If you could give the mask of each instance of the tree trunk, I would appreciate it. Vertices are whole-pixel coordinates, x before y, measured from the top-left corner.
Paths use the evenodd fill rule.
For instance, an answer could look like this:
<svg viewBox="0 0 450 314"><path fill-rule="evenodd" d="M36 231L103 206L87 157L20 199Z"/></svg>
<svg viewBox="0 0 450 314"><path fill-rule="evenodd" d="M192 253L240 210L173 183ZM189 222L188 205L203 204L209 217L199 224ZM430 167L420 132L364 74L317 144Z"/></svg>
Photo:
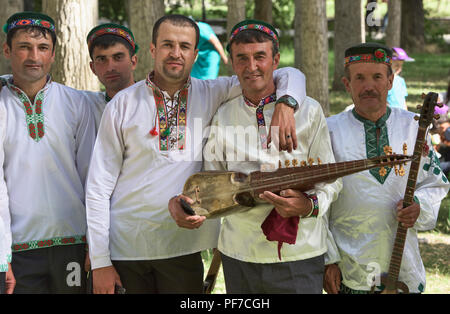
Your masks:
<svg viewBox="0 0 450 314"><path fill-rule="evenodd" d="M400 47L401 43L401 20L402 4L401 0L389 0L388 3L388 23L386 33L386 42L387 46L392 47Z"/></svg>
<svg viewBox="0 0 450 314"><path fill-rule="evenodd" d="M134 77L136 81L145 79L149 72L153 71L153 60L150 53L150 45L152 41L152 36L153 26L158 19L165 15L165 11L164 0L127 0L130 28L134 35L136 41L140 48L137 54L138 58L138 65L135 71Z"/></svg>
<svg viewBox="0 0 450 314"><path fill-rule="evenodd" d="M272 1L273 0L255 0L254 18L258 20L261 20L271 24L273 23L272 10L273 10Z"/></svg>
<svg viewBox="0 0 450 314"><path fill-rule="evenodd" d="M227 18L227 40L229 39L229 35L233 26L240 22L244 20L246 15L245 8L245 1L239 0L228 0L227 3L228 7Z"/></svg>
<svg viewBox="0 0 450 314"><path fill-rule="evenodd" d="M296 37L300 37L300 59L296 61L296 67L300 68L306 77L307 83L306 91L308 96L312 97L321 104L324 113L327 117L329 115L328 80L328 47L326 7L326 0L296 0L295 4L296 8L296 15L301 21L299 29L296 29Z"/></svg>
<svg viewBox="0 0 450 314"><path fill-rule="evenodd" d="M407 53L414 52L419 52L424 50L425 41L424 30L424 15L423 0L402 0L401 13L402 11L401 24L401 47L407 51Z"/></svg>
<svg viewBox="0 0 450 314"><path fill-rule="evenodd" d="M6 22L9 17L15 13L23 11L24 7L23 1L19 0L6 0L2 10L0 10L0 19L2 27ZM8 60L2 56L0 59L0 75L7 74L11 74L12 72L9 60ZM1 29L0 34L0 42L3 44L6 40L6 35Z"/></svg>
<svg viewBox="0 0 450 314"><path fill-rule="evenodd" d="M86 41L86 37L89 31L97 25L98 17L98 0L43 0L42 5L43 12L53 18L56 24L57 39L55 61L52 68L52 79L57 82L76 89L85 90L99 90L100 85L98 79L91 71L89 65L90 58Z"/></svg>
<svg viewBox="0 0 450 314"><path fill-rule="evenodd" d="M335 0L335 12L334 35L334 76L332 90L346 90L341 80L344 75L344 59L345 51L348 47L365 42L365 32L364 13L362 1L346 0Z"/></svg>
<svg viewBox="0 0 450 314"><path fill-rule="evenodd" d="M230 33L232 28L238 23L244 20L245 20L246 15L245 6L245 1L239 0L228 0L227 3L228 7L227 18L227 31L226 38L228 43ZM234 73L232 68L231 66L231 62L229 62L227 66L227 71L230 76Z"/></svg>

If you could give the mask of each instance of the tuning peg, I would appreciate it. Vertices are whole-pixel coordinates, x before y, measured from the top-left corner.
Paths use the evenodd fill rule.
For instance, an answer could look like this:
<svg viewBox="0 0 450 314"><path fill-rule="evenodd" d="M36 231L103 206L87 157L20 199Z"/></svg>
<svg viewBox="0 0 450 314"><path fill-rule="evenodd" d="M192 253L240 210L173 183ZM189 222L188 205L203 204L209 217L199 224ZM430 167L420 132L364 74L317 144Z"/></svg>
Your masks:
<svg viewBox="0 0 450 314"><path fill-rule="evenodd" d="M301 165L302 167L307 166L307 165L306 161L301 161Z"/></svg>
<svg viewBox="0 0 450 314"><path fill-rule="evenodd" d="M421 98L424 99L426 98L426 94L424 93L422 93Z"/></svg>
<svg viewBox="0 0 450 314"><path fill-rule="evenodd" d="M394 167L395 175L399 175L398 165L394 165Z"/></svg>
<svg viewBox="0 0 450 314"><path fill-rule="evenodd" d="M279 169L283 168L282 167L282 164L280 159L279 161Z"/></svg>
<svg viewBox="0 0 450 314"><path fill-rule="evenodd" d="M381 167L379 171L379 175L383 177L387 174L387 170L383 167Z"/></svg>
<svg viewBox="0 0 450 314"><path fill-rule="evenodd" d="M420 117L419 116L415 116L414 119L414 120L419 121Z"/></svg>
<svg viewBox="0 0 450 314"><path fill-rule="evenodd" d="M309 158L308 161L308 163L311 167L314 163L314 159L313 158Z"/></svg>
<svg viewBox="0 0 450 314"><path fill-rule="evenodd" d="M321 165L322 163L321 159L319 158L317 158L317 161L318 165Z"/></svg>
<svg viewBox="0 0 450 314"><path fill-rule="evenodd" d="M297 167L298 163L298 160L297 159L293 159L292 164L294 167Z"/></svg>
<svg viewBox="0 0 450 314"><path fill-rule="evenodd" d="M405 174L405 170L402 164L401 163L399 171L399 174L402 178Z"/></svg>
<svg viewBox="0 0 450 314"><path fill-rule="evenodd" d="M391 147L387 145L385 146L384 146L383 150L386 156L392 155L392 147Z"/></svg>
<svg viewBox="0 0 450 314"><path fill-rule="evenodd" d="M285 160L285 166L286 168L290 166L290 161L289 160Z"/></svg>
<svg viewBox="0 0 450 314"><path fill-rule="evenodd" d="M434 117L434 119L438 120L439 118L440 120L440 115L439 114L435 114Z"/></svg>

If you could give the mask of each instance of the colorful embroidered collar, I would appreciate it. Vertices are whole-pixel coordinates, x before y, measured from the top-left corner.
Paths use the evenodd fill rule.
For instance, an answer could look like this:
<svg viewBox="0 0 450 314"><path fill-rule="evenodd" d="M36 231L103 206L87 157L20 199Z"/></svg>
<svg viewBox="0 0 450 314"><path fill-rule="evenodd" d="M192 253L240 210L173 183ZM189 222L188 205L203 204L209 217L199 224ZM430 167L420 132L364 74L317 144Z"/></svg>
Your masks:
<svg viewBox="0 0 450 314"><path fill-rule="evenodd" d="M19 88L14 85L12 78L7 82L8 86L12 91L16 93L23 105L26 116L26 121L29 135L34 141L39 142L44 137L45 133L43 106L46 91L49 87L51 82L51 78L52 77L48 76L46 85L43 89L39 91L34 100L34 103L32 103L26 94Z"/></svg>
<svg viewBox="0 0 450 314"><path fill-rule="evenodd" d="M159 135L159 145L161 151L180 150L185 150L186 146L187 114L189 88L191 84L190 78L176 95L172 101L172 106L175 102L175 106L169 109L162 90L153 82L154 72L153 72L148 75L146 82L147 86L152 89L157 109L157 115L159 130L159 132L156 131L156 122L154 127L150 132L151 136L155 136Z"/></svg>
<svg viewBox="0 0 450 314"><path fill-rule="evenodd" d="M263 98L258 105L253 104L253 103L244 96L244 100L245 104L249 106L249 107L256 108L256 118L258 126L258 131L260 139L262 149L267 149L268 147L267 143L268 137L264 115L264 113L263 113L265 105L276 101L277 100L276 93L275 93Z"/></svg>
<svg viewBox="0 0 450 314"><path fill-rule="evenodd" d="M379 119L375 123L362 117L357 113L355 109L352 110L353 116L358 120L364 124L366 145L366 154L367 158L377 157L386 155L384 151L384 147L389 146L389 140L387 126L386 122L390 116L391 112L390 107L387 107L386 113ZM383 184L389 175L392 168L387 167L386 174L383 176L380 175L380 168L375 168L368 170L381 184ZM377 135L377 129L379 129L379 135Z"/></svg>

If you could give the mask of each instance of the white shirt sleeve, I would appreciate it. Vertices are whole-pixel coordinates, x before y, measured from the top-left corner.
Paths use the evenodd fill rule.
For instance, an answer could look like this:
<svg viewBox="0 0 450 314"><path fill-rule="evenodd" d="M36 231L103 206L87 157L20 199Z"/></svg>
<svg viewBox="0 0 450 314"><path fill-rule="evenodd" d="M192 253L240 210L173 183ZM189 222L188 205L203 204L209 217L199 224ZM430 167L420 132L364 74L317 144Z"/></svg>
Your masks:
<svg viewBox="0 0 450 314"><path fill-rule="evenodd" d="M219 126L219 114L216 114L213 119L208 140L204 147L203 154L203 166L205 171L212 170L218 170L227 171L227 165L225 160L223 140L223 128Z"/></svg>
<svg viewBox="0 0 450 314"><path fill-rule="evenodd" d="M112 265L110 258L109 241L110 215L110 199L121 170L123 159L124 147L122 133L120 126L121 122L117 111L110 105L105 109L92 156L89 172L86 184L86 202L88 233L88 240L91 263L93 269L104 267Z"/></svg>
<svg viewBox="0 0 450 314"><path fill-rule="evenodd" d="M81 102L79 107L81 116L79 122L76 132L76 163L78 172L82 183L85 184L92 152L94 146L96 134L95 119L90 105L86 96L80 92L80 97L81 95L83 101Z"/></svg>
<svg viewBox="0 0 450 314"><path fill-rule="evenodd" d="M449 190L450 183L440 168L438 159L431 143L430 136L427 139L427 144L430 149L430 151L427 157L422 156L417 183L414 195L420 201L420 214L416 222L414 227L418 230L424 231L432 229L435 227L442 199L446 196Z"/></svg>
<svg viewBox="0 0 450 314"><path fill-rule="evenodd" d="M314 112L308 117L312 132L311 136L312 140L310 145L309 156L315 159L316 163L319 157L322 163L334 163L335 160L331 144L331 141L327 124L322 110L319 104L317 103ZM319 212L318 216L320 217L324 216L329 209L331 203L337 199L338 195L342 188L342 179L340 178L332 183L320 183L315 185L314 191L317 195L319 206Z"/></svg>
<svg viewBox="0 0 450 314"><path fill-rule="evenodd" d="M9 201L6 182L5 180L3 167L4 161L4 142L6 131L6 110L4 106L0 103L0 218L0 222L3 221L5 234L6 254L8 258L8 262L12 261L11 260L11 248L12 242L11 225L10 227L11 221L9 207Z"/></svg>
<svg viewBox="0 0 450 314"><path fill-rule="evenodd" d="M300 106L306 98L306 79L304 74L299 70L295 68L289 67L284 67L274 71L274 80L276 87L277 100L283 96L288 95L294 98Z"/></svg>

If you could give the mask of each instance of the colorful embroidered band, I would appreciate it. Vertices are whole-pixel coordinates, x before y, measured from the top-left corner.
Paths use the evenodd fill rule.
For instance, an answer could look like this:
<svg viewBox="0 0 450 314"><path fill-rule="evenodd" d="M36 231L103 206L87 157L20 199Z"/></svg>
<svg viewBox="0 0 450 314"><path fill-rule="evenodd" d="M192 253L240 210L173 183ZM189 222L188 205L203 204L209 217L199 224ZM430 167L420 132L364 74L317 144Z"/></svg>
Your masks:
<svg viewBox="0 0 450 314"><path fill-rule="evenodd" d="M392 58L393 54L392 50L388 47L378 43L373 43L369 42L353 46L346 49L345 54L345 66L348 66L354 63L359 63L363 62L368 63L382 63L391 66L392 64Z"/></svg>
<svg viewBox="0 0 450 314"><path fill-rule="evenodd" d="M11 248L13 253L14 252L26 251L34 249L46 248L56 246L65 246L70 245L83 244L87 242L85 235L78 235L76 236L61 237L57 237L50 239L29 241L31 242L17 243L13 244Z"/></svg>
<svg viewBox="0 0 450 314"><path fill-rule="evenodd" d="M278 49L279 47L278 34L274 27L271 25L262 21L254 20L246 20L241 22L234 26L232 30L230 35L229 42L226 48L229 53L231 44L231 43L236 36L243 31L248 30L255 30L260 31L270 36L275 42Z"/></svg>
<svg viewBox="0 0 450 314"><path fill-rule="evenodd" d="M189 79L179 92L177 98L172 101L172 105L176 103L174 107L170 108L166 103L164 96L161 90L153 83L152 79L154 72L153 72L148 75L146 82L147 86L152 89L157 109L157 117L159 133L156 126L150 131L150 135L155 136L159 135L159 145L160 151L185 150L186 146L187 117L188 95L191 82Z"/></svg>
<svg viewBox="0 0 450 314"><path fill-rule="evenodd" d="M379 49L374 52L374 54L366 54L350 56L345 58L345 66L355 63L363 62L382 63L386 64L390 66L392 65L392 58L388 56L384 50L383 49Z"/></svg>
<svg viewBox="0 0 450 314"><path fill-rule="evenodd" d="M315 194L309 194L303 193L304 196L310 200L312 205L312 208L311 212L306 216L301 218L317 217L319 213L319 209L318 198Z"/></svg>
<svg viewBox="0 0 450 314"><path fill-rule="evenodd" d="M50 77L48 77L46 86L41 90L38 93L35 98L33 103L24 92L13 84L12 80L7 82L9 88L16 93L23 105L24 111L25 109L27 127L29 135L35 142L39 142L44 137L45 133L45 126L44 128L45 119L43 111L43 105L45 97L45 93L51 81Z"/></svg>
<svg viewBox="0 0 450 314"><path fill-rule="evenodd" d="M264 110L264 106L268 104L276 101L276 94L274 93L262 99L258 105L255 105L249 101L245 96L244 100L247 105L251 107L256 108L256 116L258 127L258 132L260 137L261 147L263 149L267 149L268 147L267 141L268 139L268 135L267 133L265 120L263 110Z"/></svg>
<svg viewBox="0 0 450 314"><path fill-rule="evenodd" d="M55 32L56 29L54 20L48 16L43 14L31 12L22 12L13 15L8 19L6 23L3 27L3 32L7 33L11 30L18 27L24 27L28 26L39 27L47 29L52 32Z"/></svg>
<svg viewBox="0 0 450 314"><path fill-rule="evenodd" d="M140 46L135 43L135 39L133 33L127 28L121 25L109 23L110 24L103 24L96 27L90 31L87 37L87 41L89 48L96 39L104 35L113 35L118 36L123 38L130 44L136 54Z"/></svg>

